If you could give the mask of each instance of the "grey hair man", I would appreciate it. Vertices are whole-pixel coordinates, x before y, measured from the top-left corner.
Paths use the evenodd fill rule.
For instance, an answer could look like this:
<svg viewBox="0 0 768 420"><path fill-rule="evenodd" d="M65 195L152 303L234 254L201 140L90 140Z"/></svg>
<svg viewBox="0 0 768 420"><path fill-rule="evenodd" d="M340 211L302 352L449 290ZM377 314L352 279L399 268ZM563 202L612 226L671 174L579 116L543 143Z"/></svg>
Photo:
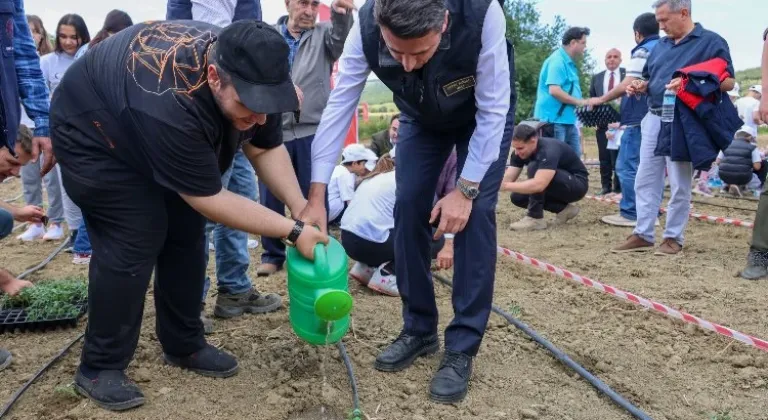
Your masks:
<svg viewBox="0 0 768 420"><path fill-rule="evenodd" d="M675 160L668 156L657 156L655 152L661 136L661 109L665 91L670 90L677 92L681 86L681 77L675 77L676 70L717 58L725 61L726 73L735 74L727 42L717 34L704 28L691 17L691 0L659 0L653 4L657 22L667 36L661 39L648 59L643 71L643 81L636 81L628 86L626 92L631 95L648 93L649 112L643 120L641 130L642 136L639 165L635 183L637 222L633 235L612 251L617 252L647 251L653 249L655 240L654 227L663 196L665 167L668 173L672 193L662 244L656 251L657 255L677 255L682 251L685 231L690 211L693 167L692 162ZM735 81L732 77L726 77L720 85L720 92L727 92L733 88ZM687 138L680 138L680 142L687 142ZM706 146L702 140L701 145Z"/></svg>
<svg viewBox="0 0 768 420"><path fill-rule="evenodd" d="M438 352L438 316L433 286L430 277L430 241L446 233L456 234L453 303L455 317L445 333L445 354L430 387L430 398L441 403L459 402L466 396L474 357L478 352L490 312L496 260L496 229L495 210L514 125L513 54L510 43L505 39L506 19L497 0L368 0L359 13L359 24L351 33L340 61L338 84L331 94L312 147L312 182L307 206L299 217L325 225L325 190L342 148L345 133L359 101L368 76L372 71L393 92L394 100L401 114L397 146L397 192L392 231L396 259L395 275L403 306L404 325L398 338L377 357L375 367L380 371L393 372L409 368L418 357ZM456 189L435 203L433 201L440 172L455 145L457 150L459 175ZM431 224L438 227L433 236Z"/></svg>
<svg viewBox="0 0 768 420"><path fill-rule="evenodd" d="M328 101L331 89L331 72L335 62L340 56L353 23L352 11L355 7L353 0L335 0L331 5L331 22L316 23L320 2L316 0L285 0L287 15L280 18L276 26L285 39L290 49L289 58L292 78L304 100L300 113L284 113L282 122L283 138L293 164L293 168L304 196L308 194L311 175L311 149L322 113ZM277 238L261 237L264 250L261 257L262 263L257 270L258 276L268 276L281 269L285 259L285 245ZM259 186L261 204L274 211L282 214L285 210L285 206L267 186L260 182Z"/></svg>

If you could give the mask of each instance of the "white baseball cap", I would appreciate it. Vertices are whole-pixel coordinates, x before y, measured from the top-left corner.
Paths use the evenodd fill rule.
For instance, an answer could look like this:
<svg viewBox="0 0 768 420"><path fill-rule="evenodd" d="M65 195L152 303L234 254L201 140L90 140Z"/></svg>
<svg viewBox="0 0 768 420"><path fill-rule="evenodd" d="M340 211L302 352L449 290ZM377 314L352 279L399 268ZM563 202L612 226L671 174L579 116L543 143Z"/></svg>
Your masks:
<svg viewBox="0 0 768 420"><path fill-rule="evenodd" d="M752 85L751 87L750 85L749 91L753 91L757 93L762 95L762 86L760 85Z"/></svg>
<svg viewBox="0 0 768 420"><path fill-rule="evenodd" d="M366 161L366 168L371 171L375 166L378 159L375 153L361 144L355 143L356 144L351 144L344 148L342 155L342 164L351 163L361 161Z"/></svg>
<svg viewBox="0 0 768 420"><path fill-rule="evenodd" d="M748 135L753 138L757 138L757 131L755 127L744 125L738 130L737 131L735 136L740 138L739 134L744 134Z"/></svg>
<svg viewBox="0 0 768 420"><path fill-rule="evenodd" d="M739 97L740 95L740 87L738 83L735 83L734 88L730 91L728 93L729 96L735 97Z"/></svg>

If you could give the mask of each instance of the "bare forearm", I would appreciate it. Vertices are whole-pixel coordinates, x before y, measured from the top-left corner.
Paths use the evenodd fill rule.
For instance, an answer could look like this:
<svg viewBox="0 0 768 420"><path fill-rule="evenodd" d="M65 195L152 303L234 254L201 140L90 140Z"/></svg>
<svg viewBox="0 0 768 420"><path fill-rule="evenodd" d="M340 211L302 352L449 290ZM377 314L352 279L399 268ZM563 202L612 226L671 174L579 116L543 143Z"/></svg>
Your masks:
<svg viewBox="0 0 768 420"><path fill-rule="evenodd" d="M768 95L768 39L764 43L762 58L762 82L763 92L767 92Z"/></svg>
<svg viewBox="0 0 768 420"><path fill-rule="evenodd" d="M251 146L247 146L242 149L252 164L256 168L260 180L268 187L269 191L273 194L292 211L299 211L304 206L305 201L296 177L291 160L285 147L282 146L267 150L262 150Z"/></svg>
<svg viewBox="0 0 768 420"><path fill-rule="evenodd" d="M574 97L570 95L563 91L561 87L553 85L549 87L550 94L554 97L560 102L565 104L577 106L580 106L585 102L582 100Z"/></svg>
<svg viewBox="0 0 768 420"><path fill-rule="evenodd" d="M736 80L733 78L727 78L723 82L722 81L720 86L721 92L728 92L732 90L735 86Z"/></svg>
<svg viewBox="0 0 768 420"><path fill-rule="evenodd" d="M218 194L208 197L197 197L180 195L189 205L209 219L232 228L258 235L276 238L286 237L291 231L295 223L289 219L249 199L222 189Z"/></svg>
<svg viewBox="0 0 768 420"><path fill-rule="evenodd" d="M509 192L523 194L536 194L540 193L545 190L537 180L533 179L528 180L519 182L507 183L506 184L504 189Z"/></svg>
<svg viewBox="0 0 768 420"><path fill-rule="evenodd" d="M325 200L325 196L327 184L319 183L311 183L309 192L308 196L308 200L313 203L320 204L322 203L324 205Z"/></svg>
<svg viewBox="0 0 768 420"><path fill-rule="evenodd" d="M607 93L600 99L605 102L609 102L624 96L627 88L637 78L630 76L626 76L619 85L612 90Z"/></svg>

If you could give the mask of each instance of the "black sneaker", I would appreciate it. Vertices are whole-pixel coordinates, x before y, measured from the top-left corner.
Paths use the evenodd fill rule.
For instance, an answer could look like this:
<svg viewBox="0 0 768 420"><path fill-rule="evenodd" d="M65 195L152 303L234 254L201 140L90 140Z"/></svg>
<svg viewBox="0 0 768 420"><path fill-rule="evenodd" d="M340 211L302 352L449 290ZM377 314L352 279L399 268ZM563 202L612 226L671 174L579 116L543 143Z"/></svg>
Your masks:
<svg viewBox="0 0 768 420"><path fill-rule="evenodd" d="M245 313L253 313L260 314L272 312L281 308L282 304L282 298L278 295L273 293L267 294L262 294L253 288L245 293L237 294L218 293L213 315L220 318L231 318L243 315Z"/></svg>
<svg viewBox="0 0 768 420"><path fill-rule="evenodd" d="M165 362L173 366L189 370L204 376L218 378L226 378L235 375L238 371L239 367L236 358L230 354L220 350L210 344L206 344L206 347L197 352L185 357L180 357L172 356L166 353L163 354Z"/></svg>
<svg viewBox="0 0 768 420"><path fill-rule="evenodd" d="M467 393L469 380L472 372L472 367L473 361L471 357L463 353L446 350L438 371L433 378L430 387L430 398L434 401L439 403L448 404L456 403L462 401L465 397Z"/></svg>
<svg viewBox="0 0 768 420"><path fill-rule="evenodd" d="M405 369L411 366L415 360L419 357L436 353L439 348L438 338L436 334L418 337L409 335L402 333L397 339L380 353L376 359L374 367L379 371L390 372L397 372Z"/></svg>
<svg viewBox="0 0 768 420"><path fill-rule="evenodd" d="M10 352L8 350L0 348L0 371L1 371L8 367L10 364L12 360L12 356Z"/></svg>
<svg viewBox="0 0 768 420"><path fill-rule="evenodd" d="M123 411L143 405L145 401L145 397L138 386L125 375L123 371L115 370L104 370L99 372L97 378L92 380L84 376L79 367L75 376L74 388L80 394L92 400L99 406L105 409L113 411Z"/></svg>

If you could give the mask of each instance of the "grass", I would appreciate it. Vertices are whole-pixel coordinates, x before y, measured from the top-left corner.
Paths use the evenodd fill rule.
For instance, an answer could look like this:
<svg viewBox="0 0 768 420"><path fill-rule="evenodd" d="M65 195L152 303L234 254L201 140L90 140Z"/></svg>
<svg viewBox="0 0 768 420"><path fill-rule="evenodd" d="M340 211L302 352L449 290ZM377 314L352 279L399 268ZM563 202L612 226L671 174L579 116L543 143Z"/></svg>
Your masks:
<svg viewBox="0 0 768 420"><path fill-rule="evenodd" d="M733 420L729 410L722 410L718 412L718 413L710 415L710 420Z"/></svg>
<svg viewBox="0 0 768 420"><path fill-rule="evenodd" d="M23 308L27 314L27 320L32 322L51 319L76 317L80 310L76 304L86 300L88 293L87 284L83 278L68 278L60 280L52 280L39 282L33 287L25 288L16 296L3 295L0 299L0 309L6 309Z"/></svg>
<svg viewBox="0 0 768 420"><path fill-rule="evenodd" d="M516 302L512 302L507 311L507 312L515 318L519 319L522 316L523 312L522 307Z"/></svg>

